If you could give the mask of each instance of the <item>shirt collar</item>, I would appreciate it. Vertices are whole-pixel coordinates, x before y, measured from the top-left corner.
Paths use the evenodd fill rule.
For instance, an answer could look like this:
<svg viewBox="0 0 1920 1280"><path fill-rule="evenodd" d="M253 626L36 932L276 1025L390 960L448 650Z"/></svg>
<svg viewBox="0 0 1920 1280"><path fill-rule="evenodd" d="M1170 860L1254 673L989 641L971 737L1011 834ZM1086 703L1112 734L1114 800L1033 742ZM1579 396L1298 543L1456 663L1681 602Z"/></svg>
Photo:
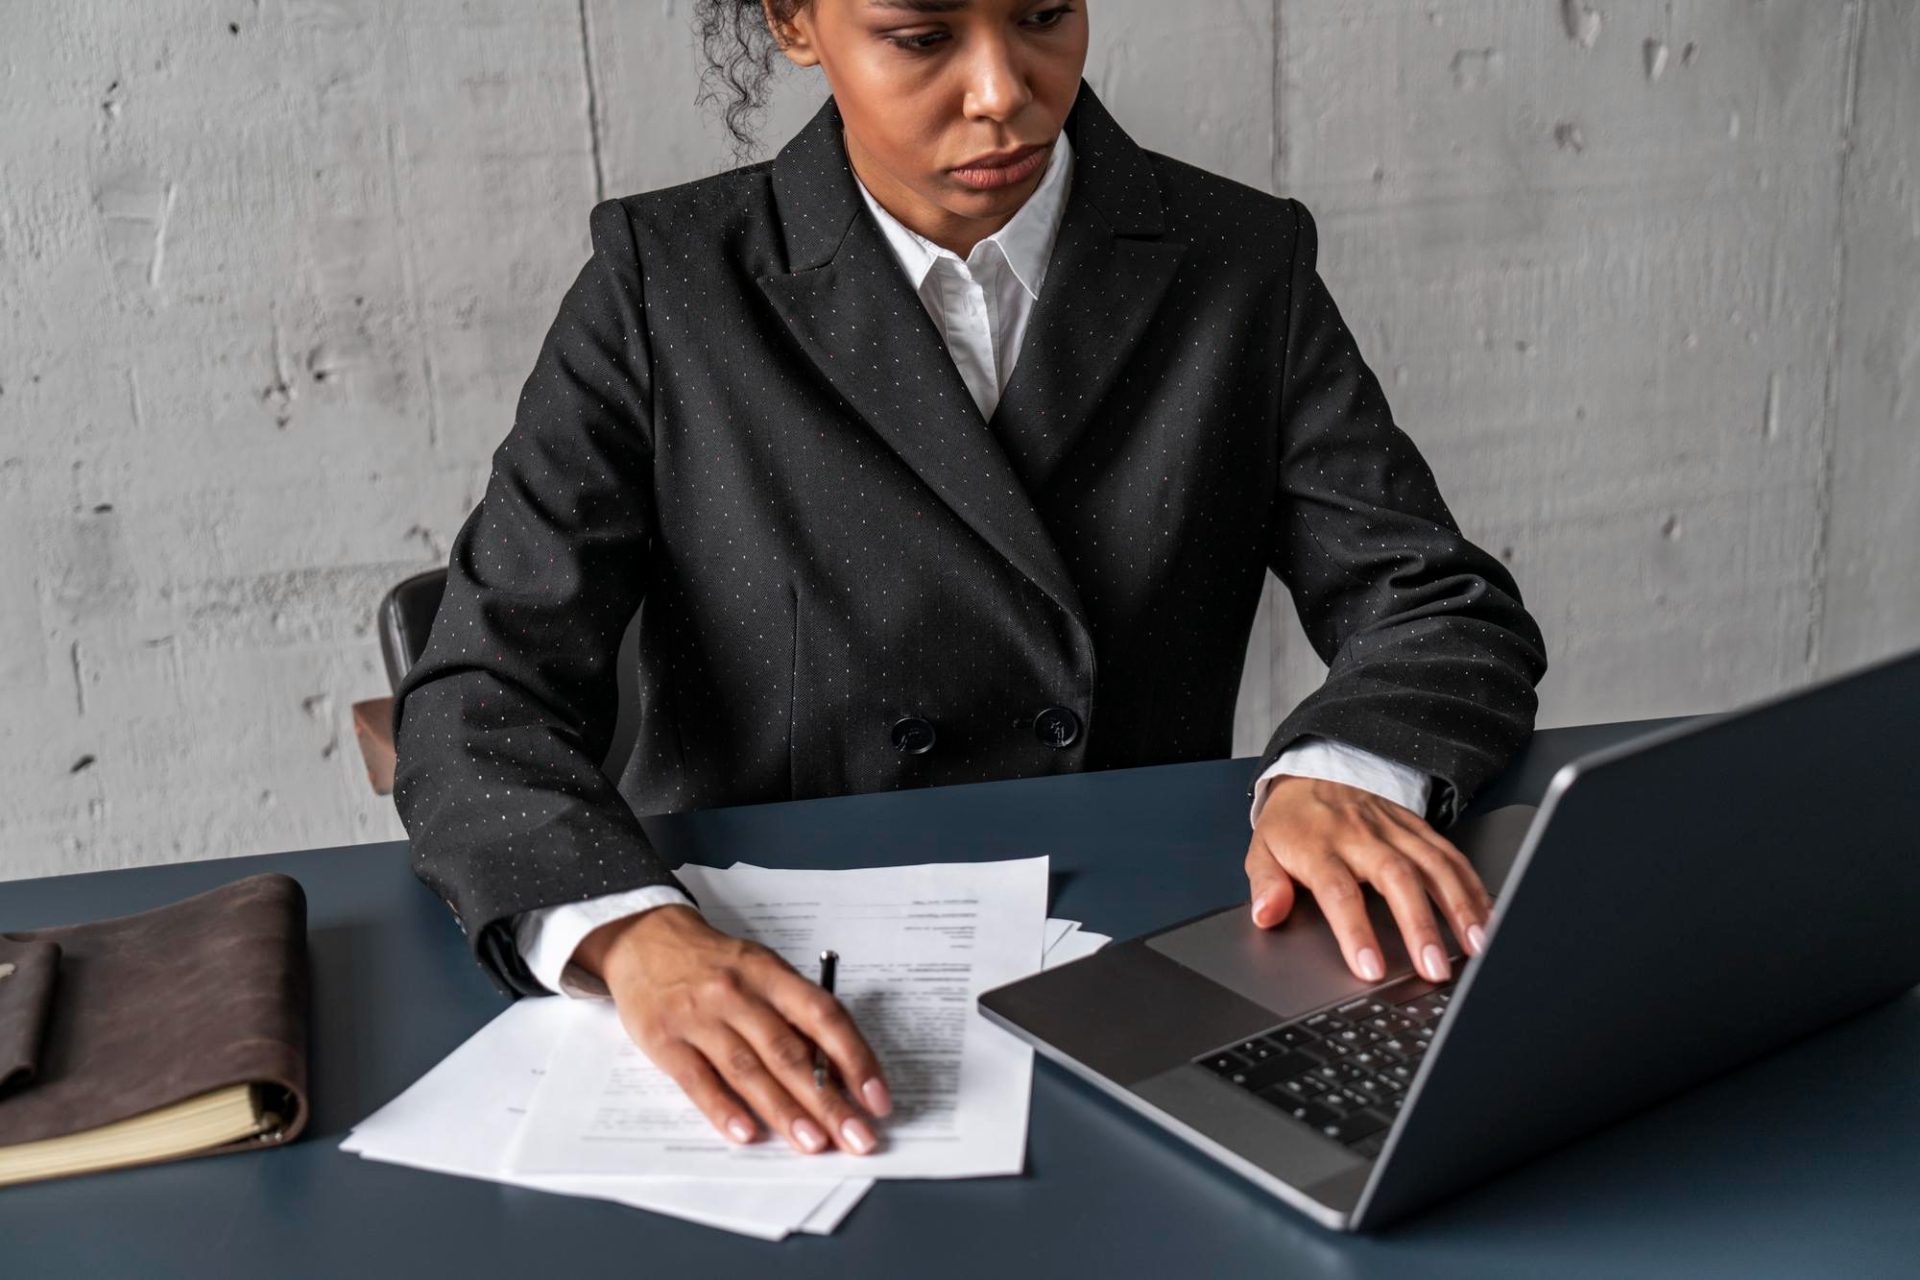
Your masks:
<svg viewBox="0 0 1920 1280"><path fill-rule="evenodd" d="M1063 129L1058 135L1041 182L1005 225L976 245L967 260L970 270L997 249L1027 292L1037 300L1064 209L1072 168L1072 147ZM961 261L958 255L909 229L882 206L855 173L857 187L918 292L938 257Z"/></svg>

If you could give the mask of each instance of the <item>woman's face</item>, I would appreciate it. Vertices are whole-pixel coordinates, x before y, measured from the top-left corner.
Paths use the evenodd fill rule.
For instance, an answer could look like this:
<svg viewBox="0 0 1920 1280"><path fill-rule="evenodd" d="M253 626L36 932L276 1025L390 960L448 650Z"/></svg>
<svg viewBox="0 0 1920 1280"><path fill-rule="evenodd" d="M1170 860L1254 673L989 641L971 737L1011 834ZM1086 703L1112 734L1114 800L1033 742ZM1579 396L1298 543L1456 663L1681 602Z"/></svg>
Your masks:
<svg viewBox="0 0 1920 1280"><path fill-rule="evenodd" d="M1080 84L1087 48L1086 0L809 0L783 28L787 55L800 66L820 65L845 122L849 154L860 177L889 210L930 239L974 241L1003 225L1037 187ZM979 156L1038 146L1025 159L999 171L964 167ZM774 24L771 0L762 0Z"/></svg>

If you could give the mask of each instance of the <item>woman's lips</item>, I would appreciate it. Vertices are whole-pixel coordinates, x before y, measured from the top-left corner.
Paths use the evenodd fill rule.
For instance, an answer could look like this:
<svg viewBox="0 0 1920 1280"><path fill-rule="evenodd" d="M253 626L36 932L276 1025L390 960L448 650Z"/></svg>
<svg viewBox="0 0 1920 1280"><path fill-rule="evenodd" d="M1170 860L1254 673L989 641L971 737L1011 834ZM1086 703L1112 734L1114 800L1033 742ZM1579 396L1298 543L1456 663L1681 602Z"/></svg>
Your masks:
<svg viewBox="0 0 1920 1280"><path fill-rule="evenodd" d="M1050 153L1050 146L1043 144L1003 165L954 168L949 171L961 183L977 190L988 190L1013 185L1023 181L1044 165Z"/></svg>

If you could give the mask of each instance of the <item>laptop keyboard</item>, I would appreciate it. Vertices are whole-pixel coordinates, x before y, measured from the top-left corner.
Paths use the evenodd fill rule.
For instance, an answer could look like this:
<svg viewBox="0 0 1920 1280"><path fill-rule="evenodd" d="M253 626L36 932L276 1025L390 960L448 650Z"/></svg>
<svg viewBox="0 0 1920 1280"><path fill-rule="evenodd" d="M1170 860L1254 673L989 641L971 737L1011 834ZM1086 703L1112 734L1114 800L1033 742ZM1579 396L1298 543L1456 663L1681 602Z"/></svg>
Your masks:
<svg viewBox="0 0 1920 1280"><path fill-rule="evenodd" d="M1238 1043L1195 1058L1194 1062L1368 1158L1379 1152L1452 993L1452 981L1436 986L1419 979L1414 985L1424 993L1395 1000L1392 986L1292 1021Z"/></svg>

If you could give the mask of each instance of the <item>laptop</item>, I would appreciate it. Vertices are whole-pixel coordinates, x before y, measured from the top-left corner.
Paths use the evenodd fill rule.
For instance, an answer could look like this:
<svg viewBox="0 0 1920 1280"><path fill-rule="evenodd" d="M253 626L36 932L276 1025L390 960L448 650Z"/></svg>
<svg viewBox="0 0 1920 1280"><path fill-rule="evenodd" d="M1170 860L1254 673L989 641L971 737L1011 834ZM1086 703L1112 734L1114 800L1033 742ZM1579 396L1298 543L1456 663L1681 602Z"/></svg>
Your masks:
<svg viewBox="0 0 1920 1280"><path fill-rule="evenodd" d="M1353 976L1311 892L1302 889L1286 922L1262 931L1243 900L979 994L980 1011L1049 1058L1330 1229L1357 1232L1379 1227L1825 1026L1900 995L1920 979L1920 649L1731 711L1694 718L1579 757L1557 771L1538 806L1510 805L1468 815L1444 833L1468 855L1496 900L1484 953L1468 958L1449 934L1453 979L1436 985L1414 971L1390 908L1371 888L1365 897L1388 967L1379 983Z"/></svg>

